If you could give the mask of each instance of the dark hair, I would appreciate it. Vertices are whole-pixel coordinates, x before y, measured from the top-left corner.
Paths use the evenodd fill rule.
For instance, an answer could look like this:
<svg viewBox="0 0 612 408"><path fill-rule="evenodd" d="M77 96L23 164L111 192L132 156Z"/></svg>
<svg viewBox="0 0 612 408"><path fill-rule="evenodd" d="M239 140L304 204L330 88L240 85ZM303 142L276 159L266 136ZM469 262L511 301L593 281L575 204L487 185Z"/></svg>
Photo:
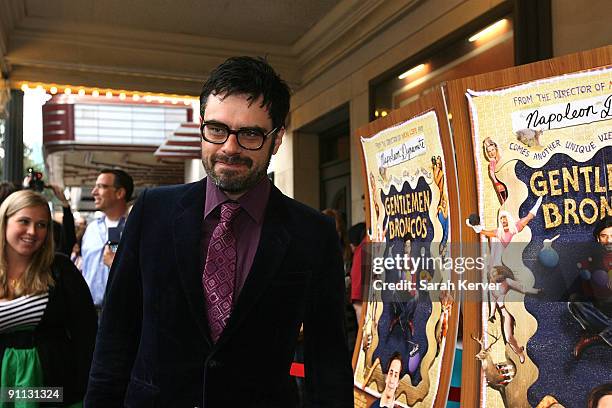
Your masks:
<svg viewBox="0 0 612 408"><path fill-rule="evenodd" d="M123 188L126 192L125 197L125 201L128 202L130 201L134 188L134 183L132 177L128 173L124 171L119 169L115 169L105 168L100 171L100 174L112 174L115 176L113 185L116 189Z"/></svg>
<svg viewBox="0 0 612 408"><path fill-rule="evenodd" d="M256 58L241 56L228 59L212 71L209 77L203 86L200 98L200 113L203 118L207 100L210 94L227 96L239 94L248 95L248 99L251 104L262 95L263 99L261 106L266 108L275 129L284 126L289 110L290 91L288 86L273 69L263 57Z"/></svg>
<svg viewBox="0 0 612 408"><path fill-rule="evenodd" d="M599 402L604 396L608 395L612 395L612 383L605 383L596 387L591 390L588 396L587 407L590 408L596 408Z"/></svg>
<svg viewBox="0 0 612 408"><path fill-rule="evenodd" d="M599 237L599 235L603 230L607 228L612 227L612 216L609 216L609 215L599 221L595 226L593 233L594 236L597 241Z"/></svg>
<svg viewBox="0 0 612 408"><path fill-rule="evenodd" d="M19 190L19 189L14 183L10 182L3 182L1 183L0 184L0 204L11 194L14 192Z"/></svg>
<svg viewBox="0 0 612 408"><path fill-rule="evenodd" d="M394 360L399 360L400 362L400 374L403 369L403 364L402 357L400 352L394 352L391 356L387 365L387 372L388 374L391 365Z"/></svg>
<svg viewBox="0 0 612 408"><path fill-rule="evenodd" d="M354 225L349 229L348 234L349 241L351 245L358 246L365 236L366 232L366 226L364 222L361 222Z"/></svg>

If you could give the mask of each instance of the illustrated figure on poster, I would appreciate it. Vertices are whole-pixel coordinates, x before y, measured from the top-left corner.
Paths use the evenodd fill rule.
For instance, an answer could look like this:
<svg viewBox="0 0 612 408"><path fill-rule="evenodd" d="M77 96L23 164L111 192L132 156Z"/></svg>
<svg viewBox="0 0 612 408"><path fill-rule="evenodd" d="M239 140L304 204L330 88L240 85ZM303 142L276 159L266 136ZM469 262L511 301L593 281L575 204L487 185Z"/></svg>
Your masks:
<svg viewBox="0 0 612 408"><path fill-rule="evenodd" d="M370 196L373 203L373 213L374 215L373 222L370 233L371 241L376 242L383 242L386 232L386 225L383 229L383 217L381 217L381 209L379 203L379 190L377 186L376 181L374 174L370 171Z"/></svg>
<svg viewBox="0 0 612 408"><path fill-rule="evenodd" d="M395 290L386 289L380 293L382 302L375 302L372 316L375 316L375 308L382 307L379 318L375 321L374 317L370 329L378 335L367 339L366 361L374 361L367 371L365 376L364 387L368 384L375 368L388 359L392 352L397 352L405 356L409 356L407 370L411 375L410 379L413 385L418 384L421 380L419 369L421 360L420 345L415 339L415 316L417 311L419 294L415 284L415 288L411 290L407 289ZM411 256L411 236L407 235L402 239L396 239L387 243L388 250L382 255L385 257L391 257L407 255ZM416 275L409 264L407 271L403 268L399 269L389 269L384 272L384 282L389 283L397 283L403 280L415 282Z"/></svg>
<svg viewBox="0 0 612 408"><path fill-rule="evenodd" d="M587 397L587 408L607 408L612 407L612 383L604 383L593 388L589 393ZM535 408L566 408L558 402L553 396L547 395Z"/></svg>
<svg viewBox="0 0 612 408"><path fill-rule="evenodd" d="M585 349L596 344L606 344L612 348L612 216L606 216L597 223L592 233L599 244L590 264L590 269L582 271L583 277L588 273L591 282L592 296L586 299L579 294L573 294L568 305L569 310L572 315L580 324L584 331L574 348L573 353L575 358L579 358Z"/></svg>
<svg viewBox="0 0 612 408"><path fill-rule="evenodd" d="M363 371L364 380L362 388L365 388L373 374L376 367L380 364L380 360L376 359L371 365L372 357L374 351L378 345L378 337L374 336L374 334L378 328L378 323L376 319L378 306L382 302L375 301L370 303L370 307L368 310L364 324L362 339L362 350L366 356Z"/></svg>
<svg viewBox="0 0 612 408"><path fill-rule="evenodd" d="M403 338L411 347L409 353L412 358L419 351L419 345L413 341L415 332L414 318L417 307L418 297L418 291L415 289L405 291L400 291L394 290L390 291L390 299L384 299L383 308L383 314L388 314L390 319L389 326L386 335L386 340L392 335L395 328L399 327ZM390 280L385 274L385 282L395 282L401 280L410 280L416 287L416 273L409 268L408 270L399 270L399 275L397 280L392 276ZM409 235L405 236L402 250L405 255L411 256L411 241ZM393 254L393 245L390 252Z"/></svg>
<svg viewBox="0 0 612 408"><path fill-rule="evenodd" d="M444 176L441 156L432 156L431 160L432 164L433 176L434 182L439 189L441 193L444 191Z"/></svg>
<svg viewBox="0 0 612 408"><path fill-rule="evenodd" d="M558 400L554 397L551 395L546 395L540 402L536 407L537 408L564 408L564 406L560 404Z"/></svg>
<svg viewBox="0 0 612 408"><path fill-rule="evenodd" d="M540 293L542 289L532 288L525 288L521 282L517 281L511 269L503 265L492 266L489 277L490 282L498 284L499 289L490 291L490 297L492 305L490 308L489 320L492 324L496 319L496 312L500 314L504 340L519 358L521 364L525 363L525 353L524 346L520 346L514 334L514 329L516 322L514 317L510 314L505 305L505 297L511 289L521 293L536 295Z"/></svg>
<svg viewBox="0 0 612 408"><path fill-rule="evenodd" d="M439 246L439 252L441 257L446 255L448 236L448 205L447 200L445 195L443 195L440 200L440 203L437 208L437 216L440 223L442 227L443 234Z"/></svg>
<svg viewBox="0 0 612 408"><path fill-rule="evenodd" d="M612 407L612 383L608 382L597 386L591 390L588 396L587 401L587 408L605 408Z"/></svg>
<svg viewBox="0 0 612 408"><path fill-rule="evenodd" d="M377 359L370 364L373 353L378 348L379 338L374 334L378 332L378 307L383 304L379 299L374 296L375 292L371 290L368 300L370 305L363 328L362 343L362 349L366 357L366 364L364 364L364 388L373 374L375 369L381 362ZM372 258L384 257L388 250L388 244L385 239L388 227L389 219L383 227L384 217L381 213L379 202L379 192L374 174L371 171L369 174L370 194L372 205L373 216L371 228L368 232L371 242Z"/></svg>
<svg viewBox="0 0 612 408"><path fill-rule="evenodd" d="M441 256L445 256L446 252L448 236L448 204L444 186L445 182L441 156L433 156L431 160L432 162L433 176L434 182L437 186L440 192L440 197L437 209L437 216L443 231L443 235L440 241L439 248L439 252Z"/></svg>
<svg viewBox="0 0 612 408"><path fill-rule="evenodd" d="M496 143L489 137L486 137L483 142L483 146L485 158L489 161L489 176L492 182L500 204L504 204L504 203L508 197L508 191L506 185L497 179L496 172L497 165L501 159L501 153Z"/></svg>
<svg viewBox="0 0 612 408"><path fill-rule="evenodd" d="M405 341L411 346L410 354L413 355L417 352L419 347L417 343L413 342L414 332L415 328L414 323L414 317L417 306L417 296L412 297L406 301L402 301L403 294L398 294L394 292L392 296L397 297L395 301L384 303L384 313L388 311L390 323L385 335L387 339L392 335L395 328L399 328Z"/></svg>
<svg viewBox="0 0 612 408"><path fill-rule="evenodd" d="M479 219L477 216L468 218L465 223L472 228L477 233L479 233L489 238L491 253L491 266L501 265L503 250L508 247L514 236L521 231L528 225L530 221L534 219L542 203L542 197L539 197L535 204L530 210L526 216L517 221L514 218L509 212L501 208L498 212L498 227L494 230L485 230L477 221L475 226L472 221ZM496 245L498 241L501 245Z"/></svg>
<svg viewBox="0 0 612 408"><path fill-rule="evenodd" d="M388 183L387 174L387 168L383 166L381 166L377 169L379 170L379 174L383 182L383 183L387 184Z"/></svg>
<svg viewBox="0 0 612 408"><path fill-rule="evenodd" d="M415 288L409 291L410 296L409 299L414 300L418 299L418 291L416 290L417 282L417 276L416 272L413 267L412 260L412 243L410 235L406 235L403 239L404 239L403 246L403 254L409 257L408 265L406 269L400 270L400 280L411 281Z"/></svg>
<svg viewBox="0 0 612 408"><path fill-rule="evenodd" d="M541 130L525 129L521 129L516 132L516 136L517 140L523 144L528 147L542 147L540 137L544 131Z"/></svg>
<svg viewBox="0 0 612 408"><path fill-rule="evenodd" d="M385 379L385 387L381 395L381 398L373 403L369 408L382 408L384 407L391 408L395 407L396 391L399 386L400 379L403 366L402 361L402 357L399 352L395 352L391 357L387 369L387 373Z"/></svg>
<svg viewBox="0 0 612 408"><path fill-rule="evenodd" d="M442 341L446 336L448 331L448 324L450 316L454 302L453 296L450 291L445 290L440 292L439 299L441 306L441 312L440 317L436 325L435 329L437 345L438 345L437 354L440 352L440 348Z"/></svg>
<svg viewBox="0 0 612 408"><path fill-rule="evenodd" d="M475 356L477 360L481 361L481 368L488 386L500 393L505 408L510 408L506 397L505 388L508 384L514 380L516 373L516 367L513 361L506 356L507 360L494 362L491 353L492 348L500 338L492 333L487 333L495 340L486 347L483 341L484 336L477 338L471 335L472 339L479 343L481 349Z"/></svg>

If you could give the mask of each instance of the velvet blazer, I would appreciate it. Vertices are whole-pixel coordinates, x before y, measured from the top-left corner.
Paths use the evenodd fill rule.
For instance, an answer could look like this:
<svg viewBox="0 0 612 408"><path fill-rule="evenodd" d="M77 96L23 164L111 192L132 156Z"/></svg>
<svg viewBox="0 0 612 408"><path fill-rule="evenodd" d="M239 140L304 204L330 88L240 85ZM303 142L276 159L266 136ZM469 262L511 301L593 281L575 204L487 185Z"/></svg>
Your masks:
<svg viewBox="0 0 612 408"><path fill-rule="evenodd" d="M272 186L255 259L226 327L216 344L212 342L209 333L202 282L201 238L205 197L205 179L195 183L146 190L139 197L129 217L110 275L85 403L87 407L265 407L294 407L298 403L295 382L289 373L301 324L304 324L306 407L353 407L352 376L349 353L346 346L343 315L343 266L333 221L318 212L285 196Z"/></svg>

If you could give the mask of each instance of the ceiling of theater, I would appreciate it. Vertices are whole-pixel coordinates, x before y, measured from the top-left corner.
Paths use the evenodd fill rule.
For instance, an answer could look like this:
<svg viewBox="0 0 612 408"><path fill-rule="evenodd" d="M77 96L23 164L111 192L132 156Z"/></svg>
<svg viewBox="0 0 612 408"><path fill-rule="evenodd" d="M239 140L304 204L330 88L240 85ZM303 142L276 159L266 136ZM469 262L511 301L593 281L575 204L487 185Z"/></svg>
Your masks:
<svg viewBox="0 0 612 408"><path fill-rule="evenodd" d="M0 71L13 87L23 81L189 95L197 95L202 81L213 68L230 56L240 55L265 56L295 90L317 77L363 45L380 31L385 24L409 12L424 0L242 0L0 0Z"/></svg>
<svg viewBox="0 0 612 408"><path fill-rule="evenodd" d="M27 17L61 22L103 26L114 26L138 30L182 34L239 41L266 43L289 46L294 43L311 28L337 4L340 0L270 0L264 1L250 0L246 1L224 0L184 0L180 1L160 0L51 0L25 0L25 13Z"/></svg>

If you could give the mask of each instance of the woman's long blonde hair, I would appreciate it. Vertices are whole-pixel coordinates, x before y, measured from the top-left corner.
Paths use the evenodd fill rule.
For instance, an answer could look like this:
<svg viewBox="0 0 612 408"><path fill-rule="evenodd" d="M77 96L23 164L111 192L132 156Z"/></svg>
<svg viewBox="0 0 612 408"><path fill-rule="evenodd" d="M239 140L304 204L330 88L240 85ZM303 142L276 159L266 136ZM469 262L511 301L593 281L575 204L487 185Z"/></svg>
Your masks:
<svg viewBox="0 0 612 408"><path fill-rule="evenodd" d="M24 295L44 293L55 283L50 270L54 257L54 251L53 228L51 214L45 197L30 190L22 190L8 196L0 207L0 298L16 298ZM30 263L17 285L11 291L9 287L8 268L6 249L7 245L6 234L8 219L23 208L43 206L47 213L47 235L41 247L33 255Z"/></svg>
<svg viewBox="0 0 612 408"><path fill-rule="evenodd" d="M484 155L486 160L489 161L492 159L490 158L487 150L489 146L494 146L496 150L495 159L495 160L499 160L501 156L501 152L499 147L496 142L493 141L490 137L486 137L483 141L483 147Z"/></svg>

